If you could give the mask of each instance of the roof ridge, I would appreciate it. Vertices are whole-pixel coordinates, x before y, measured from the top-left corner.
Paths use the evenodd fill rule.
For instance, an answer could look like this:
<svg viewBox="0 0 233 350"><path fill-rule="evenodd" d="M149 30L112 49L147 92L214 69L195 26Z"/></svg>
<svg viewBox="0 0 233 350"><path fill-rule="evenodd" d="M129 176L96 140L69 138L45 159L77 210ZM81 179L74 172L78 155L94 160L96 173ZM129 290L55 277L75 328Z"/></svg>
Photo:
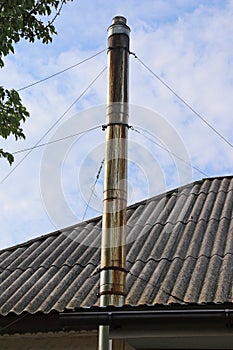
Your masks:
<svg viewBox="0 0 233 350"><path fill-rule="evenodd" d="M46 239L47 237L56 236L54 235L64 234L65 231L74 228L74 229L80 226L85 226L86 224L96 222L101 220L102 216L99 216L80 222L48 233L31 239L25 242L20 243L9 247L4 248L0 250L0 254L4 253L5 252L14 250L18 248L24 247L31 244L32 243L37 241ZM233 178L233 175L226 175L224 176L219 176L204 178L195 181L172 189L166 192L161 193L151 197L132 204L127 207L127 210L129 210L139 206L155 200L155 199L159 200L161 198L165 196L170 196L176 192L184 189L194 185L203 183L205 181L212 181L216 179L222 179L229 178L227 179ZM203 193L205 193L204 190ZM184 192L183 195L185 195ZM227 190L226 193L228 192Z"/></svg>
<svg viewBox="0 0 233 350"><path fill-rule="evenodd" d="M26 246L37 241L46 239L46 238L57 235L61 234L65 234L65 231L69 230L73 228L75 229L80 226L86 226L84 225L90 222L94 222L97 221L101 219L101 216L98 216L88 220L79 222L75 224L62 228L55 231L50 232L33 238L28 240L28 241L13 245L14 246L7 247L0 250L0 254L1 254L6 251L10 251L10 250Z"/></svg>
<svg viewBox="0 0 233 350"><path fill-rule="evenodd" d="M202 178L198 180L193 181L193 182L182 185L183 186L173 188L167 191L156 195L146 199L144 199L139 202L134 203L128 206L127 209L130 209L136 207L134 206L142 205L144 202L145 204L147 203L154 200L164 196L168 196L175 192L179 191L192 186L203 183L205 181L213 181L217 179L222 180L226 178L230 179L233 178L233 175L222 175L224 176L219 176ZM187 195L184 193L182 193L182 195ZM209 192L213 192L211 191L215 192L212 190ZM196 195L196 193L192 193L195 195ZM219 192L223 191L224 192L223 190L219 191ZM225 191L226 193L229 191ZM229 193L231 191L230 189ZM203 193L205 193L204 190Z"/></svg>

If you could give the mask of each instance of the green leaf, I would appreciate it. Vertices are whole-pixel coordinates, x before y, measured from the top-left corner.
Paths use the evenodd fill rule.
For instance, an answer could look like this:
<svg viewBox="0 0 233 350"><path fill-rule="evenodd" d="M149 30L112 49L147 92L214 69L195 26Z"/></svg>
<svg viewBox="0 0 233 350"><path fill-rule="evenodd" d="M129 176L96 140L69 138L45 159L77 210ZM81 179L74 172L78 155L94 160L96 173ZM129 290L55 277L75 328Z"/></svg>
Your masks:
<svg viewBox="0 0 233 350"><path fill-rule="evenodd" d="M14 53L14 45L22 39L22 38L33 43L36 39L45 44L52 42L52 36L57 34L53 24L55 20L60 13L62 6L68 2L74 0L25 0L3 1L0 0L0 68L4 67L4 62L3 58L10 53ZM29 113L23 105L20 97L17 91L13 89L11 90L4 89L4 87L0 86L0 136L6 140L11 134L17 140L25 137L21 124L29 117ZM6 158L11 165L14 160L13 155L0 148L0 157Z"/></svg>
<svg viewBox="0 0 233 350"><path fill-rule="evenodd" d="M12 165L12 164L14 161L14 156L8 152L6 152L1 149L0 150L0 157L8 158L7 159L10 165Z"/></svg>

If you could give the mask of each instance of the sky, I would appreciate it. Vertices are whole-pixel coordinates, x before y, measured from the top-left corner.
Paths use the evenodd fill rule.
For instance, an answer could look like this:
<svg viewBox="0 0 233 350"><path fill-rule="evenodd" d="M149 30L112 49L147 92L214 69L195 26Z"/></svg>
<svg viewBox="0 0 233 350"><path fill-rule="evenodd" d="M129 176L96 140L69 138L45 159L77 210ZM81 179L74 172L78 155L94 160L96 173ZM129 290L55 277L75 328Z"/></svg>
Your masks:
<svg viewBox="0 0 233 350"><path fill-rule="evenodd" d="M102 214L103 168L98 179L96 178L104 157L104 132L101 127L105 123L107 80L107 30L114 16L120 15L125 17L130 28L130 50L133 54L129 56L130 70L129 80L130 124L133 128L129 130L128 204L131 204L206 177L231 175L233 164L232 146L233 142L232 123L233 89L233 1L221 0L206 1L190 0L117 0L75 0L65 5L55 24L58 34L48 46L37 42L33 44L23 41L15 46L15 54L5 57L5 67L0 71L1 85L18 90L78 63L98 53L95 57L63 73L20 91L21 98L31 115L23 126L27 140L1 140L1 145L6 151L15 152L32 147L41 139L40 144L51 143L26 152L16 153L13 167L4 159L0 159L1 223L0 249L14 245ZM50 143L61 138L65 140Z"/></svg>

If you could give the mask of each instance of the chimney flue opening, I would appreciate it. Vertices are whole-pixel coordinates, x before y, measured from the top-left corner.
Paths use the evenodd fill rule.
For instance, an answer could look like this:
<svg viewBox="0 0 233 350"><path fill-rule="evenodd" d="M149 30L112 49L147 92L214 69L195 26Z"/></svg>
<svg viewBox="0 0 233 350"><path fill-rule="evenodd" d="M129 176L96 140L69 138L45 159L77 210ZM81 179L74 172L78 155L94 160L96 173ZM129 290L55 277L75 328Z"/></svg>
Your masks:
<svg viewBox="0 0 233 350"><path fill-rule="evenodd" d="M126 24L127 21L125 17L121 16L115 16L112 20L112 24Z"/></svg>

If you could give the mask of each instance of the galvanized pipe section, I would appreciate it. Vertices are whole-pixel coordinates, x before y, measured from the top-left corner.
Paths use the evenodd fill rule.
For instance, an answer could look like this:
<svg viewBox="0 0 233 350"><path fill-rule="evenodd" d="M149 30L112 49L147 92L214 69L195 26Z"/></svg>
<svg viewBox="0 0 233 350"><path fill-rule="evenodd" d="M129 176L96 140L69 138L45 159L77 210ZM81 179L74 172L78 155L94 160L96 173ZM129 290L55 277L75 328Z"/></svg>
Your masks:
<svg viewBox="0 0 233 350"><path fill-rule="evenodd" d="M99 328L99 350L111 350L110 346L111 344L109 338L109 333L110 327L107 325L100 325Z"/></svg>
<svg viewBox="0 0 233 350"><path fill-rule="evenodd" d="M125 289L126 273L125 269L126 251L126 234L125 230L126 226L127 188L127 144L128 122L128 71L129 49L129 34L130 30L126 23L126 18L118 16L114 18L112 24L108 30L108 98L106 124L105 172L104 183L102 236L101 259L100 286L100 306L104 307L110 305L123 306L125 298ZM101 339L107 332L102 325L99 334L100 340L98 349L105 350L101 345L107 343ZM117 344L117 349L124 349L124 344ZM112 349L116 348L113 343Z"/></svg>

